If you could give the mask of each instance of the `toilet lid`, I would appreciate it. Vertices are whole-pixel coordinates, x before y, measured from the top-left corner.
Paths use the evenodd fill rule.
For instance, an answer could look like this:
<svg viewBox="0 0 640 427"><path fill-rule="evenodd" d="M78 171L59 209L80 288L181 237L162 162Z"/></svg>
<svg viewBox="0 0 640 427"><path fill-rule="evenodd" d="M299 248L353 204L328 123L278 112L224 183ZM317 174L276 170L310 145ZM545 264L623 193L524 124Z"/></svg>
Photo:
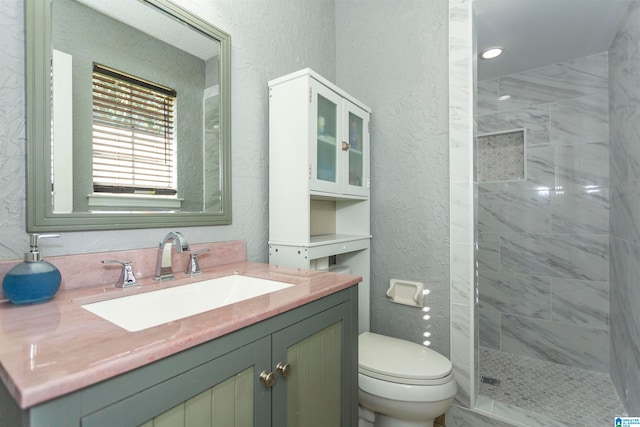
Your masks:
<svg viewBox="0 0 640 427"><path fill-rule="evenodd" d="M412 383L417 380L431 380L444 378L451 373L452 365L449 360L437 352L422 345L395 338L368 332L364 332L359 337L359 371L363 374L392 381Z"/></svg>

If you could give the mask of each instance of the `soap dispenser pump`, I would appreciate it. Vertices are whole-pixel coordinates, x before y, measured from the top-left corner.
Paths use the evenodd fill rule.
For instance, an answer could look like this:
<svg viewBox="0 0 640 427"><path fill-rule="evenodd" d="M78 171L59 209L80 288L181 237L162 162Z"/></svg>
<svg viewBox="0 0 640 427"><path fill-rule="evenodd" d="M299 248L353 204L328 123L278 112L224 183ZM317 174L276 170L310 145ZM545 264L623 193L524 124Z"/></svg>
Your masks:
<svg viewBox="0 0 640 427"><path fill-rule="evenodd" d="M44 302L52 298L60 287L61 279L61 275L58 269L52 264L42 259L42 256L38 249L38 245L39 239L48 238L59 237L59 235L51 234L46 235L30 234L30 251L25 253L24 262L18 264L8 271L3 280L3 290L5 297L15 304L30 304Z"/></svg>

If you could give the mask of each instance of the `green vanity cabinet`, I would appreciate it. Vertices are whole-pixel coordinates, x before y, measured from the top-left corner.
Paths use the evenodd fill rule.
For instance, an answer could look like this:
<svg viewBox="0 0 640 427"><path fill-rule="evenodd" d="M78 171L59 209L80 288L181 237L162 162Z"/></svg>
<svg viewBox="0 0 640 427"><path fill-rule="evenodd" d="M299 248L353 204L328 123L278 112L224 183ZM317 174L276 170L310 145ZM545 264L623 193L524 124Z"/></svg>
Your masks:
<svg viewBox="0 0 640 427"><path fill-rule="evenodd" d="M0 427L19 425L25 426L52 427L56 426L109 427L119 426L172 427L213 426L217 427L348 426L357 425L357 287L354 286L266 320L84 389L20 412L21 423L7 422L0 406Z"/></svg>
<svg viewBox="0 0 640 427"><path fill-rule="evenodd" d="M212 426L225 426L248 427L261 424L259 420L269 416L268 405L268 393L263 392L254 380L256 373L260 366L269 366L270 338L265 337L187 371L87 416L82 417L81 425L85 427L130 426L159 427Z"/></svg>
<svg viewBox="0 0 640 427"><path fill-rule="evenodd" d="M338 312L345 307L336 307L278 332L272 336L272 359L278 375L278 381L273 388L273 411L272 416L273 426L303 426L308 427L351 426L350 419L341 416L350 414L341 412L342 395L346 392L341 389L342 373L347 380L349 370L344 370L342 366L348 364L346 359L343 363L342 340L345 327L344 316ZM284 378L283 371L288 368L288 372Z"/></svg>

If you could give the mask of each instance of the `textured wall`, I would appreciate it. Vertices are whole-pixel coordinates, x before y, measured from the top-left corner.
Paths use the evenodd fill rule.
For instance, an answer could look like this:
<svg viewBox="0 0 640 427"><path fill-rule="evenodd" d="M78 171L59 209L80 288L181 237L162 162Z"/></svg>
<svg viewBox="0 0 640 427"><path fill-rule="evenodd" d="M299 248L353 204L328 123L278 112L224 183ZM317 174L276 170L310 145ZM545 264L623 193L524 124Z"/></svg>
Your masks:
<svg viewBox="0 0 640 427"><path fill-rule="evenodd" d="M0 5L0 54L2 61L0 68L0 258L17 258L22 255L28 240L24 233L25 227L25 122L24 50L23 11L22 2L2 1Z"/></svg>
<svg viewBox="0 0 640 427"><path fill-rule="evenodd" d="M248 259L267 262L268 198L268 123L267 80L309 66L330 79L335 79L335 12L333 0L271 0L264 2L249 0L223 0L212 2L201 0L175 0L182 6L230 33L232 37L232 119L233 225L217 227L197 227L178 229L192 242L218 241L244 239L248 244ZM0 122L0 259L20 258L28 243L25 227L25 125L23 0L1 0L0 8ZM44 254L57 255L137 248L154 247L172 227L161 229L62 233L61 239L47 241L42 247Z"/></svg>
<svg viewBox="0 0 640 427"><path fill-rule="evenodd" d="M611 291L610 305L611 319L611 377L629 414L640 414L640 312L640 212L640 120L640 50L640 2L633 1L609 52L610 84L610 183L611 187L610 234L611 253L609 269L609 276Z"/></svg>
<svg viewBox="0 0 640 427"><path fill-rule="evenodd" d="M372 108L371 139L371 213L372 234L371 327L373 331L421 343L425 340L423 333L429 331L433 349L449 356L448 196L447 63L447 3L412 0L389 1L385 0L336 0L336 26L337 84ZM424 305L431 307L431 320L424 320L421 309L390 303L385 294L391 278L424 282L431 291Z"/></svg>
<svg viewBox="0 0 640 427"><path fill-rule="evenodd" d="M480 275L480 339L483 346L581 368L609 372L609 293L608 276L609 178L608 54L604 53L594 55L485 81L478 82L478 132L482 134L520 128L526 129L527 180L479 184L478 229L480 233L479 267ZM509 101L497 101L498 95L512 95Z"/></svg>

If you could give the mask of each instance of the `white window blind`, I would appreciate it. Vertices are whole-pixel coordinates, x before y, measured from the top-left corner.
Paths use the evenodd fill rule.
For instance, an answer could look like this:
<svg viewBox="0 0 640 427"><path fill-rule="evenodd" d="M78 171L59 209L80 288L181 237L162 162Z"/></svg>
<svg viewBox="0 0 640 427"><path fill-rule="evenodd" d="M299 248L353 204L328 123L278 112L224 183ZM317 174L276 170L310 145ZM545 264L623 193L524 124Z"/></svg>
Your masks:
<svg viewBox="0 0 640 427"><path fill-rule="evenodd" d="M113 193L136 193L164 195L176 195L175 160L175 140L174 117L176 94L174 90L142 80L101 65L94 64L93 75L93 180L94 192Z"/></svg>

